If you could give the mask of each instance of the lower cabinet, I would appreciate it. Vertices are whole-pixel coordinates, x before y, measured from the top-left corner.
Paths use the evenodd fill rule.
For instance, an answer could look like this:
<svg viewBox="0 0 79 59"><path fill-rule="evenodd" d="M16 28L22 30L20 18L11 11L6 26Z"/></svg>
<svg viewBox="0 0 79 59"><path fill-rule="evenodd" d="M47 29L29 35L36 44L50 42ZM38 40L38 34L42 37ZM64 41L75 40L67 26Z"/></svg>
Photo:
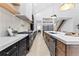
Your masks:
<svg viewBox="0 0 79 59"><path fill-rule="evenodd" d="M53 56L55 55L55 38L51 37L49 34L45 33L44 34L44 39L47 45L50 52L50 55Z"/></svg>
<svg viewBox="0 0 79 59"><path fill-rule="evenodd" d="M65 44L58 40L56 40L56 50L55 55L58 56L66 56L67 55L66 51L67 53L67 49Z"/></svg>
<svg viewBox="0 0 79 59"><path fill-rule="evenodd" d="M0 56L17 56L18 52L18 49L17 44L18 43L14 44L11 46L0 52Z"/></svg>
<svg viewBox="0 0 79 59"><path fill-rule="evenodd" d="M46 33L44 33L44 39L49 49L51 57L52 56L64 56L68 54L65 52L67 52L66 45L57 39L50 35Z"/></svg>
<svg viewBox="0 0 79 59"><path fill-rule="evenodd" d="M25 56L26 54L26 50L27 52L26 47L26 39L24 39L19 42L18 43L18 55L21 56Z"/></svg>
<svg viewBox="0 0 79 59"><path fill-rule="evenodd" d="M27 54L28 50L26 49L29 49L28 45L30 44L26 42L29 42L29 40L28 36L24 38L18 42L12 45L4 50L0 52L0 56L25 56Z"/></svg>

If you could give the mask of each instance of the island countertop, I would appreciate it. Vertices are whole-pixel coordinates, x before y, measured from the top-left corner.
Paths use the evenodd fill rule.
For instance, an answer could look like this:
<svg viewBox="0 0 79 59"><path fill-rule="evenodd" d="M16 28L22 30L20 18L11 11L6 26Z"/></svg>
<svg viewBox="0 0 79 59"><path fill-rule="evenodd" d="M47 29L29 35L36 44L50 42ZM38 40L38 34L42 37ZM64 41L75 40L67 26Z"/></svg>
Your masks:
<svg viewBox="0 0 79 59"><path fill-rule="evenodd" d="M45 31L46 33L57 39L67 45L79 45L79 37L77 37L65 35L65 33L61 32L59 32L55 34L49 33L54 31Z"/></svg>
<svg viewBox="0 0 79 59"><path fill-rule="evenodd" d="M17 34L16 36L8 37L10 36L0 37L0 51L1 51L15 43L21 40L27 36L29 35L27 34Z"/></svg>

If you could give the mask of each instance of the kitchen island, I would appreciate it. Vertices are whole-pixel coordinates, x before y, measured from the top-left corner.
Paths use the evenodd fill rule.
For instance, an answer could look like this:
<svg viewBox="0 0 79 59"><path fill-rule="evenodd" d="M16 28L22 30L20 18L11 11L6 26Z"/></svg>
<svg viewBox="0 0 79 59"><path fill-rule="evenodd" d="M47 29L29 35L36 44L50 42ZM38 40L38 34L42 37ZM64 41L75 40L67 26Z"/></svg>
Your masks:
<svg viewBox="0 0 79 59"><path fill-rule="evenodd" d="M54 55L59 56L79 56L79 37L75 37L67 35L64 35L66 34L62 32L58 32L50 31L52 32L46 31L45 32L44 38L46 36L48 36L48 41L50 41L50 38L51 36L53 40L54 38L55 43L54 43L55 45L54 50L55 48L54 52L55 51ZM45 39L47 39L46 37ZM52 52L51 50L50 52ZM50 47L50 44L49 45Z"/></svg>

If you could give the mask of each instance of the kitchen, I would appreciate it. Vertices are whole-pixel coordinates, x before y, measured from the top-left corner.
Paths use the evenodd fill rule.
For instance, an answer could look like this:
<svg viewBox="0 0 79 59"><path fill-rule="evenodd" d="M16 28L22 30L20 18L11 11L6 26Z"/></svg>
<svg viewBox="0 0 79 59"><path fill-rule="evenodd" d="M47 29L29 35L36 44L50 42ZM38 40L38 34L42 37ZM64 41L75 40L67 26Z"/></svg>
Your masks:
<svg viewBox="0 0 79 59"><path fill-rule="evenodd" d="M79 24L78 20L79 18L78 14L79 10L79 4L77 3L0 3L0 56L79 56L79 50L78 52L79 46Z"/></svg>

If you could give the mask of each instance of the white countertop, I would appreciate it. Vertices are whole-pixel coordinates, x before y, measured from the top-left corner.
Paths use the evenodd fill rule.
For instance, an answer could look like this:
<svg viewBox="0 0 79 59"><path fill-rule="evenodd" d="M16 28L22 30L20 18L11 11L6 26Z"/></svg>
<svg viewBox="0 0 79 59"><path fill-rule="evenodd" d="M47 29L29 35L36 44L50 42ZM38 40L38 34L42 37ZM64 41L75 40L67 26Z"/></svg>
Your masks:
<svg viewBox="0 0 79 59"><path fill-rule="evenodd" d="M54 37L57 38L57 39L65 44L70 45L79 45L79 37L76 37L65 35L66 34L62 32L58 32L58 34L51 34L50 31L45 31L45 32ZM51 32L53 32L52 30Z"/></svg>
<svg viewBox="0 0 79 59"><path fill-rule="evenodd" d="M13 44L17 42L27 36L29 35L27 34L18 34L18 35L10 37L9 36L1 37L0 38L0 51L1 51Z"/></svg>

